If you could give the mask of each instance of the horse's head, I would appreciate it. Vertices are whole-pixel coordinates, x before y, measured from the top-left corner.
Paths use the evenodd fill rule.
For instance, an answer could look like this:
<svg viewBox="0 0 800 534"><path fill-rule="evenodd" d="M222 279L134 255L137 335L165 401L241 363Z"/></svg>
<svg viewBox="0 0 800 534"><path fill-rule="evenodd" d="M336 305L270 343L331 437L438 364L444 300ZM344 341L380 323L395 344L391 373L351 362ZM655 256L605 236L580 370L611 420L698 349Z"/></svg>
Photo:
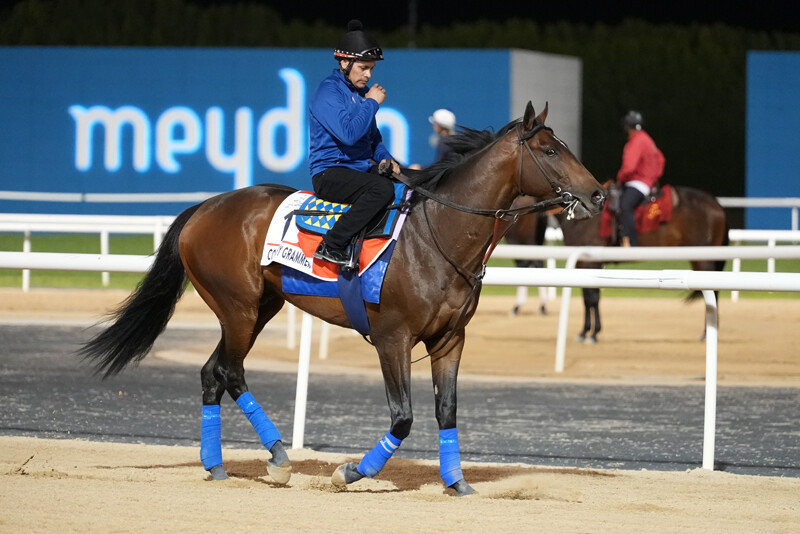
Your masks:
<svg viewBox="0 0 800 534"><path fill-rule="evenodd" d="M522 121L517 124L516 133L519 143L518 188L520 193L544 199L551 199L564 195L563 205L567 210L570 218L589 218L602 210L606 196L606 192L593 176L571 152L565 143L559 139L545 123L548 111L548 106L537 116L531 103L528 102Z"/></svg>

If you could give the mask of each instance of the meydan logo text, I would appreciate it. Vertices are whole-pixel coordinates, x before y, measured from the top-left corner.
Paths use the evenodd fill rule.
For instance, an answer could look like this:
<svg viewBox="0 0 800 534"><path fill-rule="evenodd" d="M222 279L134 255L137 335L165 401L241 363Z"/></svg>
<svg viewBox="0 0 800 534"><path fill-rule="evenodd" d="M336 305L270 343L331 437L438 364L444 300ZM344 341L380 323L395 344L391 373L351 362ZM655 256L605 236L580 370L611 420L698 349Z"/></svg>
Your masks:
<svg viewBox="0 0 800 534"><path fill-rule="evenodd" d="M266 170L277 173L293 172L306 161L308 148L306 84L301 72L292 68L282 68L278 73L286 85L286 106L271 108L255 121L252 108L240 106L234 113L233 143L226 144L225 113L222 108L214 106L206 109L203 120L195 110L184 106L174 106L163 111L155 121L155 128L146 113L136 106L122 106L115 109L100 105L91 106L71 105L68 110L75 123L75 168L83 172L92 169L94 157L93 150L96 130L101 127L104 138L103 164L108 173L119 171L123 164L123 137L132 139L132 166L137 172L144 173L151 169L154 151L156 165L166 173L179 173L182 169L178 156L195 154L202 150L209 164L218 171L233 174L233 188L249 186L253 184L254 146L258 161ZM390 152L403 163L408 162L409 142L409 124L402 114L392 108L381 108L376 118ZM125 127L129 128L133 135L123 136ZM277 143L282 129L284 143Z"/></svg>

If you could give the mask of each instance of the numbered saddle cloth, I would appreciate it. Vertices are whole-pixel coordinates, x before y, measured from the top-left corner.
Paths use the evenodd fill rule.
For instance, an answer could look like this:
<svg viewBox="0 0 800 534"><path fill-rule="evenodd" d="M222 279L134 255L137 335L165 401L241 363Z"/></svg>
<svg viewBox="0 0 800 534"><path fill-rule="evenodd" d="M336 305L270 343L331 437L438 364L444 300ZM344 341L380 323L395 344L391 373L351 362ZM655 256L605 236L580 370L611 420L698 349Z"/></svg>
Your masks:
<svg viewBox="0 0 800 534"><path fill-rule="evenodd" d="M323 237L332 224L330 217L336 218L348 209L350 205L339 205L332 214L318 213L317 207L335 204L318 199L312 192L298 190L282 202L274 216L267 232L261 265L268 265L274 262L282 264L282 282L284 292L298 294L339 297L337 282L340 266L312 257ZM368 231L368 238L364 240L359 256L359 276L361 280L362 294L366 302L379 303L381 286L390 257L406 216L406 209L388 209L383 217ZM396 201L394 205L404 206L411 193L403 184L395 184Z"/></svg>

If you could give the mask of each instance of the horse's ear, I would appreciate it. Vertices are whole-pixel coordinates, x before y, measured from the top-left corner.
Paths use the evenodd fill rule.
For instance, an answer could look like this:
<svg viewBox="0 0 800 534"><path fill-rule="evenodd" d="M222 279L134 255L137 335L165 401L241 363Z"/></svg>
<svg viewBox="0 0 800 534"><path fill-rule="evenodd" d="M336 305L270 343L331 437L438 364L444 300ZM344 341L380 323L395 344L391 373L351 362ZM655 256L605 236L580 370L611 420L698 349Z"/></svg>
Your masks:
<svg viewBox="0 0 800 534"><path fill-rule="evenodd" d="M531 101L529 101L526 106L526 107L523 119L523 126L526 131L533 129L534 123L536 118L534 109L532 105Z"/></svg>
<svg viewBox="0 0 800 534"><path fill-rule="evenodd" d="M542 112L541 112L537 118L537 120L544 124L548 113L548 102L546 102L545 107Z"/></svg>

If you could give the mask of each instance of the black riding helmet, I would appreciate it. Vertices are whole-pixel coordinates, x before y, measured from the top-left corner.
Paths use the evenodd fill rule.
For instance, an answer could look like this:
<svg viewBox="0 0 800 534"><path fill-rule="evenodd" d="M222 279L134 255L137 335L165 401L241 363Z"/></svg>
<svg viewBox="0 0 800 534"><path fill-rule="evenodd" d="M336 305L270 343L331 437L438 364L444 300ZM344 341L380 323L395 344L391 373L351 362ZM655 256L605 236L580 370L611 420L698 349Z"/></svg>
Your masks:
<svg viewBox="0 0 800 534"><path fill-rule="evenodd" d="M348 74L353 62L358 60L369 61L378 61L383 60L382 50L373 38L363 31L363 26L360 21L354 19L349 22L347 26L347 32L342 38L334 51L334 57L337 61L344 60L349 60L349 63L344 72Z"/></svg>
<svg viewBox="0 0 800 534"><path fill-rule="evenodd" d="M634 110L630 110L622 119L622 126L637 129L641 129L643 125L643 118L641 113Z"/></svg>

